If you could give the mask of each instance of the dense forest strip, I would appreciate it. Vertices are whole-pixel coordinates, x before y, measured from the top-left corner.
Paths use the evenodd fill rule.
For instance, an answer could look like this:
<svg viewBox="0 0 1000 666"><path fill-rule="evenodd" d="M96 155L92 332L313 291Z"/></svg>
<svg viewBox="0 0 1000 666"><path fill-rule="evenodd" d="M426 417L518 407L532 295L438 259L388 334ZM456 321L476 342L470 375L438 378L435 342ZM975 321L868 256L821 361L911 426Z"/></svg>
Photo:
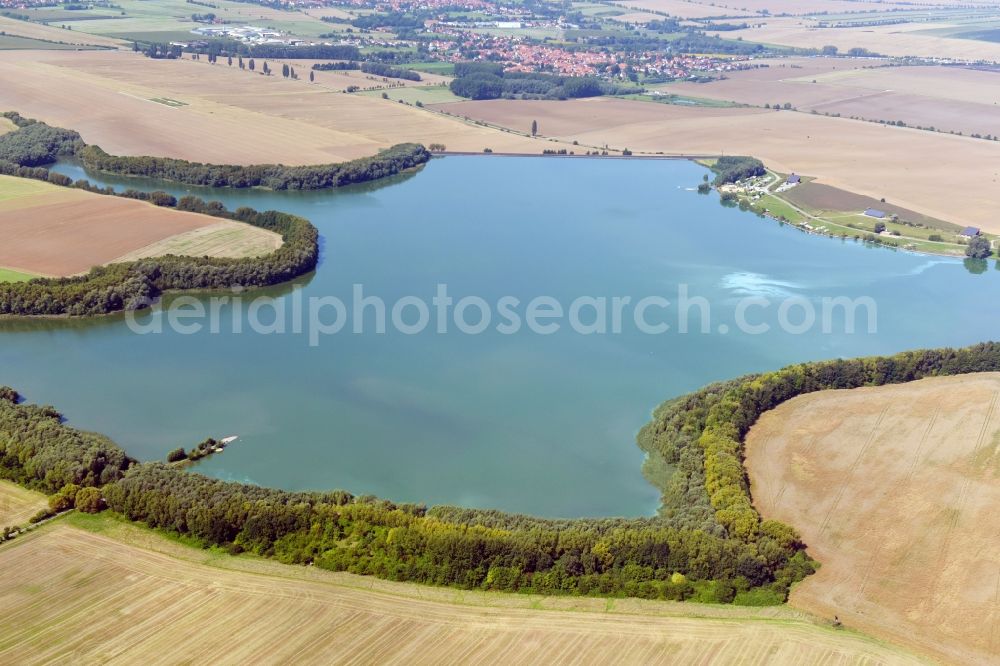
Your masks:
<svg viewBox="0 0 1000 666"><path fill-rule="evenodd" d="M76 156L86 168L116 175L150 177L198 186L243 188L257 187L279 190L310 190L327 189L368 182L395 175L426 163L430 158L430 153L421 144L398 144L371 157L361 158L347 162L313 166L257 165L221 165L205 164L169 158L117 156L109 155L97 146L83 146L76 151Z"/></svg>
<svg viewBox="0 0 1000 666"><path fill-rule="evenodd" d="M641 448L677 466L659 516L651 518L551 520L484 510L399 504L343 492L290 492L216 480L161 463L135 463L108 440L66 427L53 409L19 404L14 390L0 389L0 475L51 492L67 482L57 495L60 507L71 501L77 486L98 488L109 508L133 520L240 552L247 551L283 561L398 580L471 588L554 594L609 595L746 604L774 604L785 600L790 586L815 570L794 530L779 522L762 520L753 506L743 464L743 439L759 415L798 395L815 391L908 382L926 377L1000 370L1000 343L985 343L968 348L913 351L892 356L808 363L712 385L663 404L638 437ZM99 508L88 490L85 511Z"/></svg>
<svg viewBox="0 0 1000 666"><path fill-rule="evenodd" d="M278 190L308 190L327 189L368 182L392 176L425 164L432 155L423 145L411 143L400 144L381 151L376 155L341 163L304 166L289 166L278 164L238 165L214 165L169 158L146 156L116 156L108 154L98 146L85 144L78 133L22 117L15 112L7 112L2 115L14 122L18 129L0 136L0 161L23 167L38 167L52 163L61 157L76 156L86 168L115 175L156 178L194 186L243 188L256 187Z"/></svg>

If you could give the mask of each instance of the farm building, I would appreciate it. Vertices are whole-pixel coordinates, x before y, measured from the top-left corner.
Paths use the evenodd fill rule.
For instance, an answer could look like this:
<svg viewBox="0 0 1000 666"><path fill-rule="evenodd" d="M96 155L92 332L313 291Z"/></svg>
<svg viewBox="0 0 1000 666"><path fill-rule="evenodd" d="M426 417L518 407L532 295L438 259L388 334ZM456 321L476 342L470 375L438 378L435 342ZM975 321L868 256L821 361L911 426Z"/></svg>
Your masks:
<svg viewBox="0 0 1000 666"><path fill-rule="evenodd" d="M958 236L969 239L980 235L981 232L979 228L973 227L966 227Z"/></svg>
<svg viewBox="0 0 1000 666"><path fill-rule="evenodd" d="M801 181L801 177L795 174L791 174L786 180L786 184L793 185L799 184Z"/></svg>
<svg viewBox="0 0 1000 666"><path fill-rule="evenodd" d="M870 208L865 210L863 214L866 216L878 219L884 219L887 214L883 211L876 209Z"/></svg>

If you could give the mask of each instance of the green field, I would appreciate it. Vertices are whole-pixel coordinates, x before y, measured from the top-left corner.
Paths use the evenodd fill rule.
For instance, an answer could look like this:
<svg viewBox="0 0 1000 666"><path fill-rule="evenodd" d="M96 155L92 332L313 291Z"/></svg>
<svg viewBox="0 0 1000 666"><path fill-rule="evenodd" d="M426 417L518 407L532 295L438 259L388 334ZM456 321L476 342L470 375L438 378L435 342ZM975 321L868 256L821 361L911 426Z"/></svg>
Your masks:
<svg viewBox="0 0 1000 666"><path fill-rule="evenodd" d="M116 10L94 10L68 11L59 7L31 10L31 19L55 25L68 24L76 31L133 41L154 42L185 41L193 39L192 30L200 25L191 20L191 15L197 13L213 13L223 22L233 25L250 25L273 28L300 37L314 37L336 30L330 25L297 11L279 11L251 4L221 0L211 0L212 7L188 3L184 0L120 0Z"/></svg>
<svg viewBox="0 0 1000 666"><path fill-rule="evenodd" d="M447 62L422 62L420 63L407 63L406 68L416 71L449 76L454 74L454 64Z"/></svg>
<svg viewBox="0 0 1000 666"><path fill-rule="evenodd" d="M94 33L104 36L129 42L166 43L173 41L186 42L192 40L195 36L189 32L181 31L127 31L119 33L111 32Z"/></svg>
<svg viewBox="0 0 1000 666"><path fill-rule="evenodd" d="M384 92L391 101L402 101L409 104L415 104L419 101L423 105L439 104L462 101L464 99L453 94L447 86L422 86L366 91L358 94L373 97L381 97Z"/></svg>
<svg viewBox="0 0 1000 666"><path fill-rule="evenodd" d="M44 8L22 10L17 13L27 16L33 21L44 23L67 23L78 21L101 19L112 19L122 15L120 11L102 10L93 11L89 10L65 10L59 7L42 7Z"/></svg>
<svg viewBox="0 0 1000 666"><path fill-rule="evenodd" d="M59 187L48 183L32 179L7 176L0 176L0 203L13 198L39 193L57 191Z"/></svg>
<svg viewBox="0 0 1000 666"><path fill-rule="evenodd" d="M39 276L19 272L3 268L0 268L0 282L24 282Z"/></svg>
<svg viewBox="0 0 1000 666"><path fill-rule="evenodd" d="M810 219L800 213L783 200L773 195L768 195L761 198L759 202L759 207L765 208L769 214L776 217L783 218L794 224L802 222L812 222Z"/></svg>

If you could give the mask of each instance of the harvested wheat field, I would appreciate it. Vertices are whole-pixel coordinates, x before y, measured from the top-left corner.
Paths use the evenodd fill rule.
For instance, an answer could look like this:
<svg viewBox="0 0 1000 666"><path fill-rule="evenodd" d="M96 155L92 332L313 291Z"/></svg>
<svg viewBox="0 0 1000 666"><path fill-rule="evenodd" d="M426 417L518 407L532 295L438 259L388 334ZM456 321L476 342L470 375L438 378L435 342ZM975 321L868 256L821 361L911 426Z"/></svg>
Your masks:
<svg viewBox="0 0 1000 666"><path fill-rule="evenodd" d="M42 509L47 507L47 499L43 494L28 490L18 485L8 481L0 480L0 528L18 526L26 524L32 516Z"/></svg>
<svg viewBox="0 0 1000 666"><path fill-rule="evenodd" d="M742 39L746 41L802 48L816 48L827 45L837 46L844 53L855 47L865 48L872 52L890 56L907 56L937 58L948 58L970 61L988 60L994 62L1000 61L1000 43L945 37L927 32L930 28L949 28L949 24L920 22L866 27L820 28L815 20L797 17L777 18L769 17L761 24L757 23L746 29L716 33L727 39Z"/></svg>
<svg viewBox="0 0 1000 666"><path fill-rule="evenodd" d="M607 98L568 101L520 101L498 100L444 104L435 108L515 129L529 127L537 119L539 133L566 142L578 140L577 153L592 147L628 148L636 152L693 155L745 154L758 157L775 170L814 176L822 183L878 199L885 198L895 204L944 221L1000 232L1000 224L993 213L1000 174L1000 143L984 140L801 113L748 108L700 108ZM948 169L928 168L925 156L934 154L936 164L948 164Z"/></svg>
<svg viewBox="0 0 1000 666"><path fill-rule="evenodd" d="M747 439L747 463L755 504L764 516L784 521L799 530L822 569L792 590L791 605L827 617L838 615L847 626L926 652L952 663L996 663L1000 654L1000 380L1000 372L923 380L903 385L825 392L799 397L762 416Z"/></svg>
<svg viewBox="0 0 1000 666"><path fill-rule="evenodd" d="M100 526L112 536L81 530L62 520L0 547L0 661L30 664L60 661L119 663L420 663L490 662L497 663L744 663L921 663L910 655L856 634L812 623L808 617L785 608L745 609L648 603L619 611L614 601L581 599L568 601L591 611L531 610L528 605L550 602L520 595L492 595L398 584L192 549L106 517L70 517ZM707 615L702 618L684 617L684 612Z"/></svg>
<svg viewBox="0 0 1000 666"><path fill-rule="evenodd" d="M763 106L789 103L800 111L859 118L875 121L902 121L912 127L931 127L946 131L985 135L1000 135L1000 114L996 101L1000 96L1000 77L993 72L956 67L934 66L906 67L875 65L868 59L794 58L761 61L767 68L728 73L725 79L705 84L685 82L656 86L660 91Z"/></svg>
<svg viewBox="0 0 1000 666"><path fill-rule="evenodd" d="M113 47L118 47L127 43L120 40L98 35L93 35L80 31L67 30L57 27L0 16L0 32L5 34L37 39L74 44ZM39 55L38 51L33 54Z"/></svg>
<svg viewBox="0 0 1000 666"><path fill-rule="evenodd" d="M300 73L300 80L264 76L225 65L189 60L152 60L130 52L21 53L0 51L0 109L15 109L27 116L79 131L85 140L115 154L166 156L212 163L254 163L319 164L372 155L379 150L401 142L442 143L452 150L481 152L487 146L496 151L541 152L540 143L529 138L480 127L411 106L364 95L344 94L339 86L326 87L322 82L333 73L319 71L315 85ZM165 97L184 104L172 107L154 101Z"/></svg>
<svg viewBox="0 0 1000 666"><path fill-rule="evenodd" d="M255 257L265 255L279 248L282 243L280 235L260 228L230 221L221 221L166 238L116 258L114 262L123 262L172 254L181 256L230 258L235 257Z"/></svg>
<svg viewBox="0 0 1000 666"><path fill-rule="evenodd" d="M797 0L793 3L783 0L732 0L728 1L712 0L616 0L615 4L623 7L665 12L674 17L681 18L732 17L757 17L766 11L773 15L803 15L823 12L830 14L913 9L913 4L923 4L910 2L904 3L882 2L878 0ZM938 5L947 3L926 3Z"/></svg>
<svg viewBox="0 0 1000 666"><path fill-rule="evenodd" d="M208 216L162 208L145 202L90 193L31 180L0 175L0 267L47 276L65 276L83 273L95 266L109 263L127 257L136 258L163 255L185 249L215 256L243 256L262 253L281 244L277 234L237 222L223 221Z"/></svg>

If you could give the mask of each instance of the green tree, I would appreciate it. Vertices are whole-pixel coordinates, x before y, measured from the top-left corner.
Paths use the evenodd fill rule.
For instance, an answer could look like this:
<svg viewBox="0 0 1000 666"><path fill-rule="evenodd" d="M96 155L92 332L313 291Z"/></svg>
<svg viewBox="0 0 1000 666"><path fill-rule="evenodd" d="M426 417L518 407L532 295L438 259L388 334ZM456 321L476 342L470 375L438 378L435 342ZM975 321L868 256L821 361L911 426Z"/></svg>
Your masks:
<svg viewBox="0 0 1000 666"><path fill-rule="evenodd" d="M880 234L886 230L886 226L884 222L876 222L874 226L874 231L876 234Z"/></svg>
<svg viewBox="0 0 1000 666"><path fill-rule="evenodd" d="M249 61L248 68L251 72L255 70L255 63L254 59L251 58Z"/></svg>
<svg viewBox="0 0 1000 666"><path fill-rule="evenodd" d="M290 69L288 65L286 64L282 64L282 75L284 78L288 78L290 74Z"/></svg>
<svg viewBox="0 0 1000 666"><path fill-rule="evenodd" d="M309 78L310 82L314 82L315 78L315 74L314 71L310 71L309 76Z"/></svg>
<svg viewBox="0 0 1000 666"><path fill-rule="evenodd" d="M537 120L533 120L531 126L531 134L532 136L536 136L538 132L538 125Z"/></svg>
<svg viewBox="0 0 1000 666"><path fill-rule="evenodd" d="M80 490L80 486L72 483L68 483L61 488L57 493L49 497L49 508L52 513L57 513L71 509L75 506L76 498L77 494Z"/></svg>
<svg viewBox="0 0 1000 666"><path fill-rule="evenodd" d="M183 460L187 457L187 453L183 447L179 447L167 453L167 462L171 463L176 462Z"/></svg>
<svg viewBox="0 0 1000 666"><path fill-rule="evenodd" d="M100 512L103 506L103 500L101 492L98 488L92 487L83 488L77 493L75 505L77 509L85 513L96 513Z"/></svg>
<svg viewBox="0 0 1000 666"><path fill-rule="evenodd" d="M980 235L972 238L969 242L966 248L966 255L971 258L976 259L984 259L988 257L992 254L991 243L986 237Z"/></svg>

